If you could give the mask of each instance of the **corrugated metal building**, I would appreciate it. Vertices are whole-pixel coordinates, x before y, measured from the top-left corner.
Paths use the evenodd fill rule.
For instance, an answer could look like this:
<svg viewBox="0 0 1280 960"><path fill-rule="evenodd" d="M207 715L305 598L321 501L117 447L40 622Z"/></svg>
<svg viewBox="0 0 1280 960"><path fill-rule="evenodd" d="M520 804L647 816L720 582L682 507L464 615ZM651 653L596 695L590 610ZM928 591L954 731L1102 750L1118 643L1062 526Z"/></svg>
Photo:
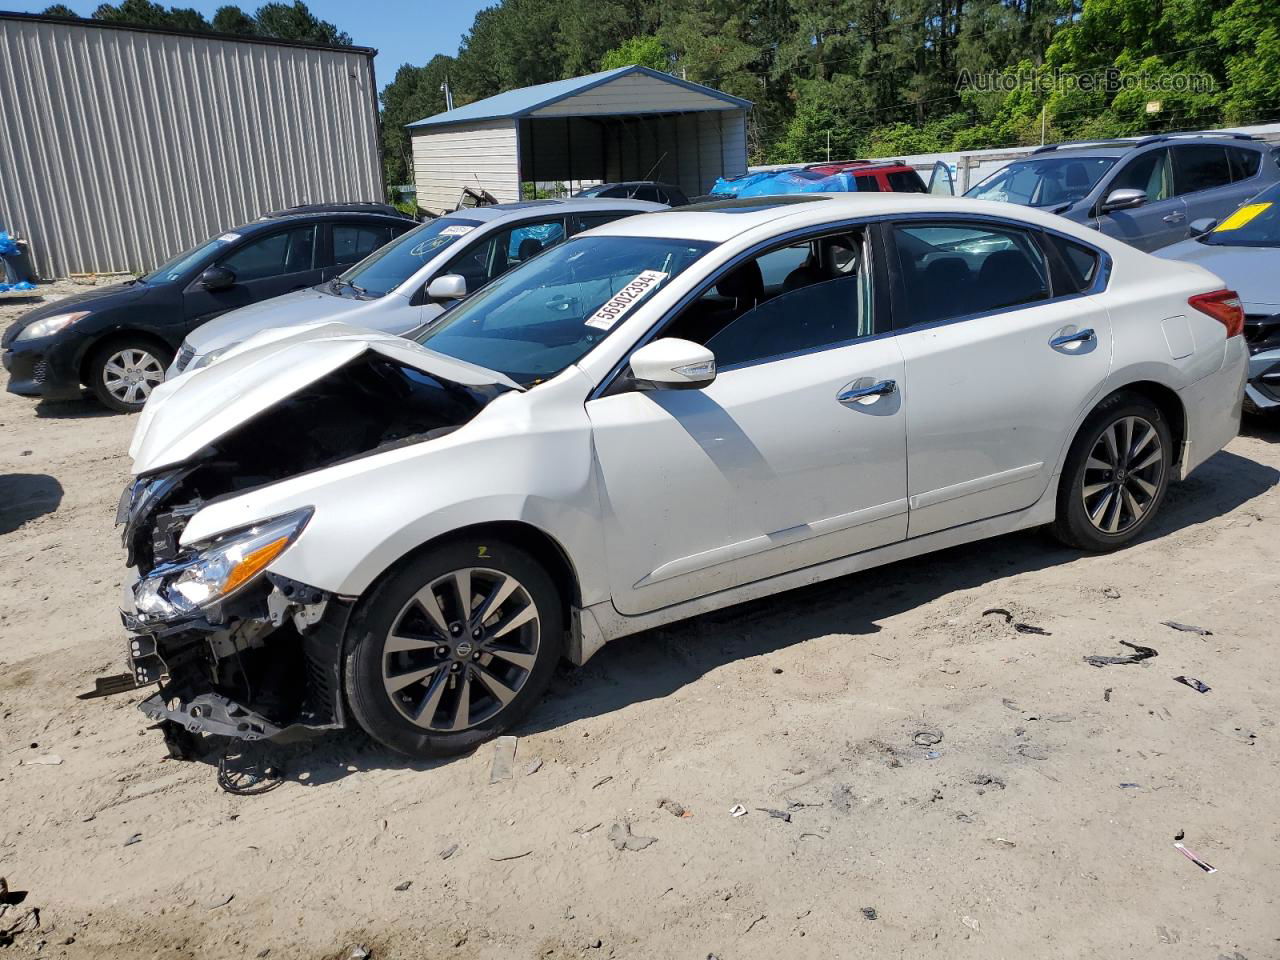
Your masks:
<svg viewBox="0 0 1280 960"><path fill-rule="evenodd" d="M747 157L746 122L751 102L644 67L634 66L510 91L410 124L418 204L433 213L455 209L464 186L485 189L501 202L518 200L523 182L659 180L678 185L690 196L705 193L719 176L745 174Z"/></svg>
<svg viewBox="0 0 1280 960"><path fill-rule="evenodd" d="M323 47L212 34L190 33L0 12L0 226L27 239L40 277L144 270L218 232L272 210L305 202L382 200L378 115L372 49Z"/></svg>

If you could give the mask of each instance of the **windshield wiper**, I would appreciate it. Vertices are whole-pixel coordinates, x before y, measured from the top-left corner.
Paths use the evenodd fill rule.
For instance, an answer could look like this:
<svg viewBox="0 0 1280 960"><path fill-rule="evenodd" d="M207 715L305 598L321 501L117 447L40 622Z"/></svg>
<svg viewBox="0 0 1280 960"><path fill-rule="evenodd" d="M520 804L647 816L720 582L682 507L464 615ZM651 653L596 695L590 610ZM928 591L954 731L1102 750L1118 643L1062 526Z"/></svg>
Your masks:
<svg viewBox="0 0 1280 960"><path fill-rule="evenodd" d="M367 290L355 284L340 277L334 277L330 282L332 288L335 293L339 292L344 286L349 288L354 291L357 295L363 297L367 296Z"/></svg>

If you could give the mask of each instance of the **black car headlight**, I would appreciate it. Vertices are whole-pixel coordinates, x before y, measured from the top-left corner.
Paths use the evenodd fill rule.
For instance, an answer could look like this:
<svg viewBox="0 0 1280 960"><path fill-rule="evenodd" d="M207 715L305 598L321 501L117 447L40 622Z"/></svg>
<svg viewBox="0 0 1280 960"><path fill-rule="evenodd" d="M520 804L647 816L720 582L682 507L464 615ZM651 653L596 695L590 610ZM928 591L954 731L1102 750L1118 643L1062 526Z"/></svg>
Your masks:
<svg viewBox="0 0 1280 960"><path fill-rule="evenodd" d="M192 558L157 567L135 585L133 591L135 607L140 620L151 622L185 619L226 599L253 581L298 538L313 512L310 507L225 534L195 548L197 552Z"/></svg>

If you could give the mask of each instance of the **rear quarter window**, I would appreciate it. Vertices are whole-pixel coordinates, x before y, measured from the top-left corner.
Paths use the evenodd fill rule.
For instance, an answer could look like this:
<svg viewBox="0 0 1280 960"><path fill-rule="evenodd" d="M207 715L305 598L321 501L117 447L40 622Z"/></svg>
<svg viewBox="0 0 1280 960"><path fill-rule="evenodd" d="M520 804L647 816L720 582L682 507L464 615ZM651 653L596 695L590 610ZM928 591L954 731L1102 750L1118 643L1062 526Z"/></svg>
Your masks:
<svg viewBox="0 0 1280 960"><path fill-rule="evenodd" d="M1053 286L1055 296L1083 293L1092 288L1101 270L1101 256L1089 247L1056 234L1048 233L1044 235L1046 244L1054 255Z"/></svg>
<svg viewBox="0 0 1280 960"><path fill-rule="evenodd" d="M894 192L906 192L927 193L927 188L918 173L914 171L908 171L890 172L886 174L890 188Z"/></svg>

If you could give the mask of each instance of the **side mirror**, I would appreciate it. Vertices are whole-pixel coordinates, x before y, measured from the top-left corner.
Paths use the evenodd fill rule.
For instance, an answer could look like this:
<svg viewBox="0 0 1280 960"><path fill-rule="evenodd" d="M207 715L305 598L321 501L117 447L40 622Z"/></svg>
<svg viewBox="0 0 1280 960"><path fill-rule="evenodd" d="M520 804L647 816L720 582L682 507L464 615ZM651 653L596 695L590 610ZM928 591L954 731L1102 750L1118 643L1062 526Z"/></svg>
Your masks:
<svg viewBox="0 0 1280 960"><path fill-rule="evenodd" d="M1104 213L1135 208L1146 203L1148 198L1145 191L1132 188L1123 188L1112 191L1106 198L1101 207L1101 212Z"/></svg>
<svg viewBox="0 0 1280 960"><path fill-rule="evenodd" d="M714 354L704 346L679 338L662 338L654 341L640 348L631 355L630 370L640 390L702 389L711 384L717 375Z"/></svg>
<svg viewBox="0 0 1280 960"><path fill-rule="evenodd" d="M1213 230L1218 224L1218 220L1214 218L1201 218L1191 222L1189 228L1191 237L1199 237Z"/></svg>
<svg viewBox="0 0 1280 960"><path fill-rule="evenodd" d="M435 278L429 283L426 291L428 298L439 301L450 300L459 300L467 297L467 287L465 278L459 275L443 275Z"/></svg>
<svg viewBox="0 0 1280 960"><path fill-rule="evenodd" d="M224 267L214 266L204 270L199 279L199 284L209 291L218 291L227 289L233 286L237 280L234 272Z"/></svg>

